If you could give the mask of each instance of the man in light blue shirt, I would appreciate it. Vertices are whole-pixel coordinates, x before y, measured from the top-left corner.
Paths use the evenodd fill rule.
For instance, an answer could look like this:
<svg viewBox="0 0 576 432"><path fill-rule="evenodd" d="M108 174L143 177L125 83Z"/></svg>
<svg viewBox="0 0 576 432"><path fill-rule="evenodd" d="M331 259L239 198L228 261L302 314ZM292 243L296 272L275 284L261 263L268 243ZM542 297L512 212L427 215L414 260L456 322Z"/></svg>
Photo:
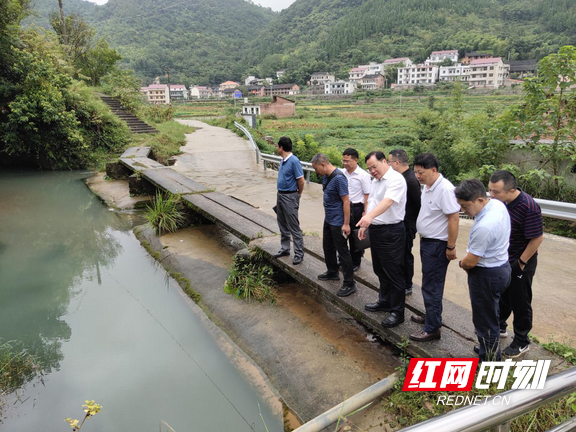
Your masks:
<svg viewBox="0 0 576 432"><path fill-rule="evenodd" d="M458 263L468 274L468 281L472 310L473 321L479 342L478 351L480 361L490 360L499 361L501 357L500 347L499 306L500 297L509 284L511 275L511 268L508 261L508 251L511 225L508 212L504 204L499 201L488 198L483 184L478 180L464 180L455 190L455 196L463 211L470 217L475 217L475 221L470 233L466 257Z"/></svg>

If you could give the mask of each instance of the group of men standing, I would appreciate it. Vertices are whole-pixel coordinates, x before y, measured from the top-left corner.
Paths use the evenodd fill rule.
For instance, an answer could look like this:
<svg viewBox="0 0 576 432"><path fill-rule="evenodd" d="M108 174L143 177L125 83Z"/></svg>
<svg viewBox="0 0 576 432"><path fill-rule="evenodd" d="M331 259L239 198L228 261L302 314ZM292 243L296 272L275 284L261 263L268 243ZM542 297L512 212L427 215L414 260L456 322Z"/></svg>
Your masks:
<svg viewBox="0 0 576 432"><path fill-rule="evenodd" d="M364 305L367 311L390 313L381 323L383 327L395 327L404 322L405 298L411 293L414 270L413 243L417 232L420 236L420 253L422 265L422 292L425 308L425 316L413 315L412 320L422 325L421 330L410 335L411 340L425 342L441 338L443 292L449 262L457 259L456 244L458 234L460 209L475 220L469 238L466 256L458 264L467 273L473 320L479 344L475 349L481 360L501 358L499 338L507 335L506 320L514 313L514 341L502 352L509 357L516 357L527 350L530 342L528 334L532 326L531 287L537 263L537 250L543 239L541 210L529 195L519 189L513 175L507 171L496 171L490 179L488 197L484 186L479 180L465 180L457 188L439 172L439 161L428 152L413 159L414 170L410 169L408 154L402 149L392 150L388 156L379 151L370 152L365 158L367 173L358 164L359 154L355 149L347 148L342 155L343 170L336 168L325 154L318 153L312 160L312 167L322 179L324 209L323 246L327 271L317 276L321 280L340 280L338 267L342 267L344 282L337 295L345 297L357 291L353 273L361 267L363 252L357 245L369 238L373 270L379 280L379 293L377 301ZM281 249L274 257L289 256L291 236L294 244L294 265L300 264L304 257L303 238L298 219L299 200L305 184L300 161L292 153L292 144L289 138L281 137L277 145L277 152L282 158L278 179L277 213L281 236Z"/></svg>

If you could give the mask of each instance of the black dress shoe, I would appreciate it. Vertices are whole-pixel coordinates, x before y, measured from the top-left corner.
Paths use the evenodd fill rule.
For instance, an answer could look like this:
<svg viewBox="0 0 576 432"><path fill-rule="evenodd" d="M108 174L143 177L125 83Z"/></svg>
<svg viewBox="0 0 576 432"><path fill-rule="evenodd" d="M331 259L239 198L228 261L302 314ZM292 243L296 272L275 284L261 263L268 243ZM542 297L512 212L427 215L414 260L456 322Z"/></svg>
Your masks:
<svg viewBox="0 0 576 432"><path fill-rule="evenodd" d="M302 263L303 259L303 257L295 257L293 260L293 265L297 265L301 263Z"/></svg>
<svg viewBox="0 0 576 432"><path fill-rule="evenodd" d="M345 297L350 295L357 291L356 290L358 289L356 288L356 284L351 285L353 286L342 286L338 292L337 291L337 296L341 297Z"/></svg>
<svg viewBox="0 0 576 432"><path fill-rule="evenodd" d="M360 268L360 265L355 266L353 268L353 272L357 272Z"/></svg>
<svg viewBox="0 0 576 432"><path fill-rule="evenodd" d="M422 342L439 339L441 338L441 333L440 329L438 329L432 333L428 333L423 330L420 331L412 334L408 337L412 340Z"/></svg>
<svg viewBox="0 0 576 432"><path fill-rule="evenodd" d="M334 281L340 280L338 273L334 273L334 274L327 272L326 272L317 276L318 279L321 280L325 281L330 280L336 280Z"/></svg>
<svg viewBox="0 0 576 432"><path fill-rule="evenodd" d="M290 251L286 250L282 250L278 252L272 257L277 258L279 258L284 256L288 256L290 255Z"/></svg>
<svg viewBox="0 0 576 432"><path fill-rule="evenodd" d="M412 315L411 318L412 321L419 324L424 324L425 322L425 316L416 315Z"/></svg>
<svg viewBox="0 0 576 432"><path fill-rule="evenodd" d="M390 313L389 317L382 321L381 325L386 328L390 328L395 327L404 322L404 316L400 316L400 315L394 312L393 312L391 313Z"/></svg>
<svg viewBox="0 0 576 432"><path fill-rule="evenodd" d="M411 286L410 288L406 288L405 293L405 295L411 295L413 293L413 289Z"/></svg>
<svg viewBox="0 0 576 432"><path fill-rule="evenodd" d="M392 309L384 303L382 302L377 302L373 303L370 303L365 305L365 309L372 312L383 311L388 312Z"/></svg>

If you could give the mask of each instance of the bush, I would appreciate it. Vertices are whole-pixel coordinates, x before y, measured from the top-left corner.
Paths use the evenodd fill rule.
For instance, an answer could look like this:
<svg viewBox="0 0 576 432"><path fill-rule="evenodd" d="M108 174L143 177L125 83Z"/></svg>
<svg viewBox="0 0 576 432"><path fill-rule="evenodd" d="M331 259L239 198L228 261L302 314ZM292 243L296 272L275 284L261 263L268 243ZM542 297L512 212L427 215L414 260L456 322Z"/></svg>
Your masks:
<svg viewBox="0 0 576 432"><path fill-rule="evenodd" d="M175 232L178 228L182 227L185 221L185 218L180 209L179 204L179 198L172 194L168 194L165 198L162 193L158 192L152 201L151 205L147 206L144 216L148 221L158 235Z"/></svg>
<svg viewBox="0 0 576 432"><path fill-rule="evenodd" d="M174 115L174 109L172 106L164 105L146 105L143 109L142 113L144 118L154 123L163 123L172 120Z"/></svg>
<svg viewBox="0 0 576 432"><path fill-rule="evenodd" d="M258 254L251 252L247 257L239 254L235 255L233 265L229 272L228 278L224 286L224 291L228 294L234 294L238 298L249 300L253 298L259 302L267 301L275 303L275 295L273 291L273 270L271 266L267 264L263 264L261 258Z"/></svg>

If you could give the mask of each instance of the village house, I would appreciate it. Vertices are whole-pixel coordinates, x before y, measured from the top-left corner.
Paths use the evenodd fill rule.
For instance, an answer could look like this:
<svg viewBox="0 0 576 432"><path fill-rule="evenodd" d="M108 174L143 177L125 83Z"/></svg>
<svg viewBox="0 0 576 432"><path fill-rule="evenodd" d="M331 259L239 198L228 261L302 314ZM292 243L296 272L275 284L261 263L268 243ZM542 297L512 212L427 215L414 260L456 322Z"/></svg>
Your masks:
<svg viewBox="0 0 576 432"><path fill-rule="evenodd" d="M265 86L263 85L248 85L246 88L248 96L249 95L264 97L265 95Z"/></svg>
<svg viewBox="0 0 576 432"><path fill-rule="evenodd" d="M188 91L185 85L177 84L172 84L168 87L170 87L170 97L171 101L182 100L187 100L189 97Z"/></svg>
<svg viewBox="0 0 576 432"><path fill-rule="evenodd" d="M311 74L311 76L308 85L321 86L323 86L326 82L335 81L335 75L327 72L315 72Z"/></svg>
<svg viewBox="0 0 576 432"><path fill-rule="evenodd" d="M325 84L325 95L333 95L350 94L354 92L356 88L357 84L356 83L348 82L340 80L341 81L329 82Z"/></svg>
<svg viewBox="0 0 576 432"><path fill-rule="evenodd" d="M500 57L488 58L472 60L469 66L469 85L476 87L483 87L496 89L506 85L509 75L510 65L504 63Z"/></svg>
<svg viewBox="0 0 576 432"><path fill-rule="evenodd" d="M289 99L279 96L272 96L272 102L261 103L257 104L244 104L242 108L242 115L249 115L253 114L258 115L274 115L278 118L291 117L295 117L295 102Z"/></svg>
<svg viewBox="0 0 576 432"><path fill-rule="evenodd" d="M362 77L360 81L361 88L364 90L374 90L379 89L384 87L385 83L385 77L380 73L373 74L367 74Z"/></svg>
<svg viewBox="0 0 576 432"><path fill-rule="evenodd" d="M295 95L300 93L300 87L296 84L275 84L277 85L265 86L265 96L284 95Z"/></svg>
<svg viewBox="0 0 576 432"><path fill-rule="evenodd" d="M430 65L443 62L444 60L449 59L455 64L458 60L459 55L457 50L445 50L443 51L433 51L430 55L426 60L424 64L426 65Z"/></svg>
<svg viewBox="0 0 576 432"><path fill-rule="evenodd" d="M473 52L466 53L461 63L465 65L469 65L472 60L487 58L491 58L494 56L491 54L478 52L476 51L471 51Z"/></svg>
<svg viewBox="0 0 576 432"><path fill-rule="evenodd" d="M211 97L212 95L212 90L210 87L204 86L194 86L190 88L189 97L192 98L198 99Z"/></svg>
<svg viewBox="0 0 576 432"><path fill-rule="evenodd" d="M435 84L438 80L439 67L435 65L426 65L419 64L406 67L398 68L398 79L397 81L398 85L411 86L419 85L424 86L430 86Z"/></svg>
<svg viewBox="0 0 576 432"><path fill-rule="evenodd" d="M233 98L236 91L236 88L227 88L219 90L218 95L219 98Z"/></svg>
<svg viewBox="0 0 576 432"><path fill-rule="evenodd" d="M146 96L147 102L154 104L170 104L170 96L167 84L152 84L147 87L141 87L140 92Z"/></svg>
<svg viewBox="0 0 576 432"><path fill-rule="evenodd" d="M239 87L240 84L236 82L232 81L228 81L221 83L219 86L219 90L224 91L222 90L230 89L234 89L238 87Z"/></svg>
<svg viewBox="0 0 576 432"><path fill-rule="evenodd" d="M352 68L349 73L349 79L350 83L357 84L363 76L367 74L367 69L364 67L358 67L356 68Z"/></svg>
<svg viewBox="0 0 576 432"><path fill-rule="evenodd" d="M384 69L383 64L374 62L370 62L370 64L366 65L359 65L359 68L363 68L366 70L366 74L369 74L384 73Z"/></svg>
<svg viewBox="0 0 576 432"><path fill-rule="evenodd" d="M244 80L245 86L255 85L259 85L261 86L267 84L269 85L273 83L273 79L271 78L265 78L265 79L254 77L256 76L249 76Z"/></svg>
<svg viewBox="0 0 576 432"><path fill-rule="evenodd" d="M468 81L470 68L468 65L457 64L452 66L441 66L439 70L439 81L459 81L466 82Z"/></svg>
<svg viewBox="0 0 576 432"><path fill-rule="evenodd" d="M407 57L402 57L400 58L393 58L385 60L382 65L384 70L389 67L396 65L400 65L404 67L409 67L413 65L412 61Z"/></svg>
<svg viewBox="0 0 576 432"><path fill-rule="evenodd" d="M281 69L277 71L276 72L276 76L279 81L285 73L286 72L285 69Z"/></svg>
<svg viewBox="0 0 576 432"><path fill-rule="evenodd" d="M505 64L508 64L510 67L509 74L517 78L525 78L531 76L535 76L537 71L537 60L517 60L515 61L505 61Z"/></svg>

